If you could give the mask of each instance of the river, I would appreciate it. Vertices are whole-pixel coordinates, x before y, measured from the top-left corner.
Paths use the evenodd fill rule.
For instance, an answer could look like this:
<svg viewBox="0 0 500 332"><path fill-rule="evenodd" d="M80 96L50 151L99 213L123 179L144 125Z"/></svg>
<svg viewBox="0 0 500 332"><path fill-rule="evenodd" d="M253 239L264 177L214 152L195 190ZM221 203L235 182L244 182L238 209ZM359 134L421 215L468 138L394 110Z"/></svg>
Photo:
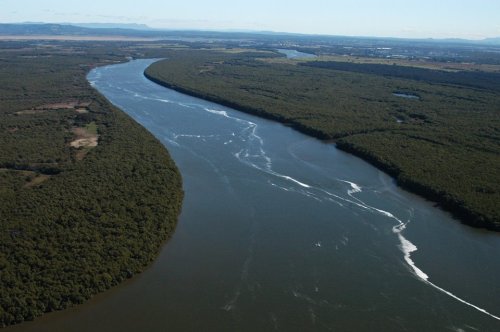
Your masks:
<svg viewBox="0 0 500 332"><path fill-rule="evenodd" d="M390 177L360 159L338 150L334 146L303 135L283 125L236 111L216 104L181 94L152 83L143 76L143 70L155 60L136 60L128 63L94 69L87 77L94 87L151 132L169 149L183 176L185 195L183 210L175 233L150 268L140 275L80 306L44 316L32 322L9 328L4 331L360 331L500 331L500 326L500 251L500 238L498 234L464 226L430 203L397 187Z"/></svg>
<svg viewBox="0 0 500 332"><path fill-rule="evenodd" d="M301 52L296 50L286 49L277 49L278 52L285 55L288 59L304 59L317 58L317 55L314 54Z"/></svg>

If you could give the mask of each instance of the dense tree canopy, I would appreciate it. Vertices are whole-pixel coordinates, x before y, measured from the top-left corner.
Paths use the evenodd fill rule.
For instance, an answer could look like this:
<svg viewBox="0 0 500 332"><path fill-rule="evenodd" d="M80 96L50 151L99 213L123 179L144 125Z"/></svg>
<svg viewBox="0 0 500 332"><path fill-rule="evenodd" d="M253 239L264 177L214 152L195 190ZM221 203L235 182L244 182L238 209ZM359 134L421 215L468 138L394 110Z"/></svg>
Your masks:
<svg viewBox="0 0 500 332"><path fill-rule="evenodd" d="M174 231L183 196L180 175L168 153L158 140L126 115L112 106L88 85L85 76L91 66L125 58L112 56L109 49L82 44L77 55L68 56L65 44L48 50L20 48L0 51L0 250L0 327L33 318L45 312L61 309L73 304L80 303L96 294L143 270L155 257L161 245ZM78 132L99 138L97 146L72 147L70 143L78 137Z"/></svg>

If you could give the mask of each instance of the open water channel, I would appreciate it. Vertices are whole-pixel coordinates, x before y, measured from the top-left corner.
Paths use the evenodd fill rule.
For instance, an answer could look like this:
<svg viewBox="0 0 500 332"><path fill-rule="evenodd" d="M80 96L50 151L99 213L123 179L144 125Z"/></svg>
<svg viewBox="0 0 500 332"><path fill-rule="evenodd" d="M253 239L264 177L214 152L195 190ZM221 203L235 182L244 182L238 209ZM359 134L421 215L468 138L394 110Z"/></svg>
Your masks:
<svg viewBox="0 0 500 332"><path fill-rule="evenodd" d="M285 126L167 89L149 81L143 75L144 68L156 60L137 60L95 69L87 77L94 87L153 134L168 148L183 175L185 199L177 230L153 265L144 273L80 306L45 316L33 322L9 328L4 331L395 331L500 331L500 238L498 234L464 226L430 203L397 187L389 176L361 160L338 150L334 146L303 135Z"/></svg>

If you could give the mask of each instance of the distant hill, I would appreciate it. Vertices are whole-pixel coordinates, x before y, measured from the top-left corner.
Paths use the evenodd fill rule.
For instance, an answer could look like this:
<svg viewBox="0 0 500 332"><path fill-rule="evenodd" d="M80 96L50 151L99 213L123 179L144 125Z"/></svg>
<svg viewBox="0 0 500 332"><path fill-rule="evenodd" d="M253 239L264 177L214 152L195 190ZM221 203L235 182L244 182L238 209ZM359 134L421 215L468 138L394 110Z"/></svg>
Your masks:
<svg viewBox="0 0 500 332"><path fill-rule="evenodd" d="M199 40L250 41L257 41L278 42L284 39L297 40L313 40L338 38L338 37L305 35L280 33L256 32L230 32L194 30L169 30L151 29L145 25L95 24L63 24L41 23L20 23L18 24L0 24L0 36L66 36L105 37L122 36L137 38L149 38L171 40Z"/></svg>
<svg viewBox="0 0 500 332"><path fill-rule="evenodd" d="M66 35L64 34L73 35L82 35L86 34L91 33L91 30L85 28L69 25L50 24L34 23L30 23L26 24L0 24L0 35Z"/></svg>
<svg viewBox="0 0 500 332"><path fill-rule="evenodd" d="M25 23L21 24L0 24L0 35L12 35L31 36L42 35L61 36L65 35L70 36L119 36L142 37L147 37L156 38L168 35L167 31L157 31L151 30L147 25L113 24L96 24L92 23L86 24L61 24L39 23Z"/></svg>
<svg viewBox="0 0 500 332"><path fill-rule="evenodd" d="M487 38L482 41L489 44L491 44L500 45L500 37L496 37L494 38Z"/></svg>
<svg viewBox="0 0 500 332"><path fill-rule="evenodd" d="M182 30L154 29L144 24L98 23L69 23L65 24L43 23L22 23L0 24L0 35L36 36L40 35L63 36L122 36L161 39L190 39L194 38L228 40L254 40L273 42L280 42L284 39L291 42L302 42L333 43L364 43L369 42L397 44L412 44L416 43L433 45L438 44L453 44L500 45L500 37L481 40L469 40L456 38L452 39L416 39L373 37L364 37L321 35L312 35L282 32L262 31L226 31Z"/></svg>
<svg viewBox="0 0 500 332"><path fill-rule="evenodd" d="M80 27L96 29L122 29L143 30L145 31L150 30L154 30L145 24L139 24L131 23L133 24L111 23L65 23L65 25L70 25Z"/></svg>
<svg viewBox="0 0 500 332"><path fill-rule="evenodd" d="M62 24L40 23L21 23L19 24L0 24L0 35L33 36L41 35L60 36L120 36L150 38L163 38L168 39L191 38L222 39L238 39L249 38L249 36L263 36L262 34L238 33L230 33L228 32L184 30L180 31L172 30L158 30L149 28L145 25L113 24Z"/></svg>

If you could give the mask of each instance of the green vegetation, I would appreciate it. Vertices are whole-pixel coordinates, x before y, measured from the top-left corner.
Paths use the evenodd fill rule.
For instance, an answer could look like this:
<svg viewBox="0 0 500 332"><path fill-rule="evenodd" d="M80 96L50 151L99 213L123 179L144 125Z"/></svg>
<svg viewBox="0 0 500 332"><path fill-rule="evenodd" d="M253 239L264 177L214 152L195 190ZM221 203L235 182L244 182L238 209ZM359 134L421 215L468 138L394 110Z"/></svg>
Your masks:
<svg viewBox="0 0 500 332"><path fill-rule="evenodd" d="M85 76L90 67L124 59L125 55L117 56L115 48L94 44L75 44L63 43L33 47L28 43L2 43L0 54L0 199L0 321L0 327L32 319L42 313L60 309L79 303L141 271L155 258L162 244L174 231L183 196L180 175L167 151L152 135L122 112L115 108L89 86ZM77 128L98 139L98 145L91 148L72 147L70 143L78 138Z"/></svg>
<svg viewBox="0 0 500 332"><path fill-rule="evenodd" d="M257 115L283 122L305 133L323 139L334 139L338 147L353 153L375 164L395 177L400 185L437 202L468 224L500 231L500 94L498 90L498 74L478 73L449 73L398 66L305 62L301 65L263 61L264 53L246 53L232 54L209 51L188 52L176 51L167 60L155 63L146 70L146 76L156 82L171 88ZM394 93L405 93L419 96L419 100L397 97Z"/></svg>
<svg viewBox="0 0 500 332"><path fill-rule="evenodd" d="M496 73L492 73L475 71L461 71L453 72L420 68L405 66L378 64L359 64L343 62L327 61L314 61L300 64L303 65L333 70L371 74L389 77L395 77L402 78L429 83L445 84L454 85L484 89L500 92L500 74Z"/></svg>
<svg viewBox="0 0 500 332"><path fill-rule="evenodd" d="M96 121L93 121L85 125L85 128L87 132L93 135L97 135L97 126L95 122Z"/></svg>
<svg viewBox="0 0 500 332"><path fill-rule="evenodd" d="M123 61L128 57L166 57L170 60L153 64L145 73L153 80L172 88L261 116L280 121L314 137L335 140L338 147L363 157L396 177L401 185L438 202L472 225L500 230L500 105L498 77L474 72L454 74L398 67L288 61L274 61L279 56L269 51L246 51L234 43L166 43L26 41L22 42L0 42L0 251L0 326L16 323L81 302L141 271L153 260L161 245L173 233L183 196L180 176L168 153L154 137L90 88L85 76L91 67ZM417 95L419 99L398 98L394 93Z"/></svg>

